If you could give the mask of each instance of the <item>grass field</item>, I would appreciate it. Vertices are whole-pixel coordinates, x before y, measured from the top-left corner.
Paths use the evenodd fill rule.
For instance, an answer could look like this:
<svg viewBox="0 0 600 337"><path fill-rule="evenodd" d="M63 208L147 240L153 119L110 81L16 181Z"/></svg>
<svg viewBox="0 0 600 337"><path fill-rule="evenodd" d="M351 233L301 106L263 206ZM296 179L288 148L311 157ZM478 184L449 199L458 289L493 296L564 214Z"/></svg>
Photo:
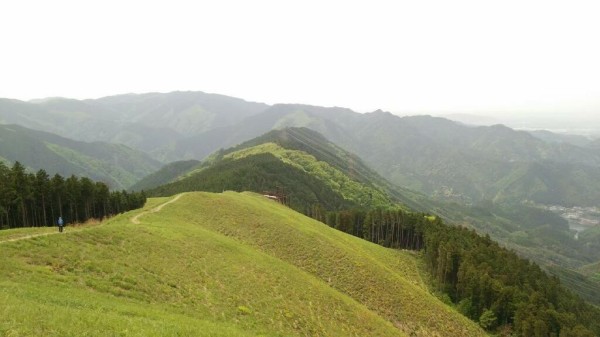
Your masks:
<svg viewBox="0 0 600 337"><path fill-rule="evenodd" d="M339 232L256 194L227 192L222 194L189 193L156 212L149 212L171 198L150 199L144 208L115 217L100 224L67 229L65 233L0 243L0 335L5 336L431 336L481 336L486 334L474 324L429 294L419 272L417 257L412 253L386 249ZM0 232L0 242L17 237L52 229L33 229ZM130 220L142 212L137 225Z"/></svg>

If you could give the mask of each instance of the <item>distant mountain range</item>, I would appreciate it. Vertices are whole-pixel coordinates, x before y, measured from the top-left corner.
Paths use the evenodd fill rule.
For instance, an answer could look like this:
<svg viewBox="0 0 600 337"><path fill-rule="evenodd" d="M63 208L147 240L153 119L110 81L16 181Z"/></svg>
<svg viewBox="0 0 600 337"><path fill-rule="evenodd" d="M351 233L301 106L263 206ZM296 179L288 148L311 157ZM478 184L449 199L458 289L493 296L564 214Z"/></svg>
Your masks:
<svg viewBox="0 0 600 337"><path fill-rule="evenodd" d="M166 94L119 95L93 100L52 99L30 102L2 99L0 103L0 121L56 133L76 139L89 141L96 140L122 143L145 152L164 162L204 158L219 149L234 146L271 130L288 126L306 127L319 132L335 144L360 156L367 164L395 184L413 189L442 200L475 203L485 199L500 202L518 202L529 200L545 204L577 205L590 206L600 199L600 152L594 142L583 145L580 138L567 138L547 132L530 133L511 129L501 125L472 127L445 119L427 116L399 117L382 111L360 114L348 109L286 104L269 105L218 95L199 92L174 92Z"/></svg>
<svg viewBox="0 0 600 337"><path fill-rule="evenodd" d="M53 98L26 102L10 99L0 99L0 124L17 124L30 128L50 132L81 141L101 141L125 144L133 148L152 153L158 148L168 148L169 144L181 138L235 123L242 119L260 113L268 107L264 104L247 102L240 99L219 95L196 92L175 92L167 94L152 93L139 95L124 95L112 96L94 100L78 100L62 98Z"/></svg>
<svg viewBox="0 0 600 337"><path fill-rule="evenodd" d="M67 176L71 175L84 176L104 182L112 189L126 189L142 178L158 169L162 164L141 151L131 149L124 145L99 142L88 143L69 139L46 132L28 129L18 125L0 125L0 159L11 165L16 161L20 162L30 170L35 171L43 169L52 175L56 173Z"/></svg>

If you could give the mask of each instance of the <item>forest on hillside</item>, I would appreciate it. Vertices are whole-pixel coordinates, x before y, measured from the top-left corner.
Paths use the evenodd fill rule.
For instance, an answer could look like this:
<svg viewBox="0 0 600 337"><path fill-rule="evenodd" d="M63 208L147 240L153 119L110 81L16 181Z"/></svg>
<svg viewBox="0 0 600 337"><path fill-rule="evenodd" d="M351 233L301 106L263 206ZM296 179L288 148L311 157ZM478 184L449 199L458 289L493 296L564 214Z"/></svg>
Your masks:
<svg viewBox="0 0 600 337"><path fill-rule="evenodd" d="M222 160L213 165L204 168L195 174L175 182L163 185L148 191L149 196L164 196L189 191L198 191L221 192L227 190L241 191L246 190L261 193L276 190L284 185L289 196L289 207L303 213L309 205L318 204L332 210L342 209L355 206L356 202L345 199L343 195L334 190L317 177L291 165L285 163L270 153L261 153L235 160L231 159Z"/></svg>
<svg viewBox="0 0 600 337"><path fill-rule="evenodd" d="M146 197L143 192L131 193L124 191L110 191L107 185L101 182L95 182L85 177L80 178L73 175L67 178L57 174L51 177L42 169L34 173L29 173L21 163L17 162L10 168L0 161L0 229L25 227L55 226L58 216L62 217L65 223L80 223L92 218L100 219L133 209L142 207L146 201Z"/></svg>
<svg viewBox="0 0 600 337"><path fill-rule="evenodd" d="M504 336L532 336L536 337L555 336L559 337L584 336L600 336L600 309L589 304L563 287L558 278L549 276L537 265L502 247L487 236L480 236L475 231L465 228L446 225L439 217L392 208L380 208L369 210L349 210L333 212L326 212L316 206L310 215L336 229L387 247L420 251L435 288L442 299L456 307L462 314L477 322L486 330L497 332Z"/></svg>

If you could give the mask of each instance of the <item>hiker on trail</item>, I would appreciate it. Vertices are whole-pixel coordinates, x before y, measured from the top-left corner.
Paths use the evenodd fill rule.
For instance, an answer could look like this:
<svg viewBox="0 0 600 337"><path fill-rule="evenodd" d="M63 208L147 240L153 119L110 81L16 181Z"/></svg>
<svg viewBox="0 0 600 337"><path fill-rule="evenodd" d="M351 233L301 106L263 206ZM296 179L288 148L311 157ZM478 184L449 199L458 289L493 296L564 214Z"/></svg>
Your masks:
<svg viewBox="0 0 600 337"><path fill-rule="evenodd" d="M58 221L59 232L63 232L64 222L61 216L60 218L59 216Z"/></svg>

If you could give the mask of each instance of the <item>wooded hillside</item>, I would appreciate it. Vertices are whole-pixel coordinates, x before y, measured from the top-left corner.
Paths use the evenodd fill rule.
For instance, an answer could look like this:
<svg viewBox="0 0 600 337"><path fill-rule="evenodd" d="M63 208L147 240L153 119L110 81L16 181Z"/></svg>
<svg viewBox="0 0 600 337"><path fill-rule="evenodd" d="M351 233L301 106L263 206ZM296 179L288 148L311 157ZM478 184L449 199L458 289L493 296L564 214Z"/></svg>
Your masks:
<svg viewBox="0 0 600 337"><path fill-rule="evenodd" d="M130 193L123 191L110 192L106 184L99 182L95 182L85 177L71 176L67 178L57 174L51 177L43 169L34 174L27 172L22 164L16 162L10 169L0 161L0 229L9 228L56 225L58 217L62 217L65 223L72 223L83 222L92 218L100 219L143 206L146 200L145 193Z"/></svg>

